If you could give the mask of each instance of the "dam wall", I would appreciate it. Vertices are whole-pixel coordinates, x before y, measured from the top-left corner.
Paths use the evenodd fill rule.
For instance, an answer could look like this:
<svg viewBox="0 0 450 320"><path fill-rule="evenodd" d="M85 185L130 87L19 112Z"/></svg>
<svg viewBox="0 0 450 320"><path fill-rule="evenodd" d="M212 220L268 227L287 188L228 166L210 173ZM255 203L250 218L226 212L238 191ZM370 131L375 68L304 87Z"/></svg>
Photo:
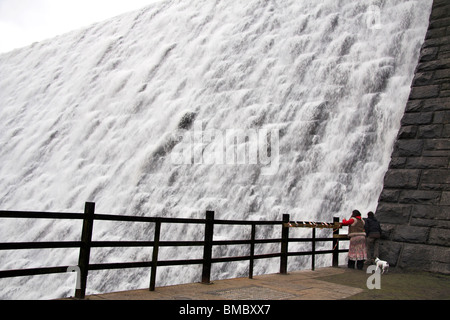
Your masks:
<svg viewBox="0 0 450 320"><path fill-rule="evenodd" d="M400 268L423 270L450 274L450 173L449 169L450 149L450 2L441 0L435 0L430 17L430 23L421 52L405 113L401 121L401 126L393 152L389 168L384 178L384 188L381 194L376 216L382 225L383 233L380 249L381 258Z"/></svg>

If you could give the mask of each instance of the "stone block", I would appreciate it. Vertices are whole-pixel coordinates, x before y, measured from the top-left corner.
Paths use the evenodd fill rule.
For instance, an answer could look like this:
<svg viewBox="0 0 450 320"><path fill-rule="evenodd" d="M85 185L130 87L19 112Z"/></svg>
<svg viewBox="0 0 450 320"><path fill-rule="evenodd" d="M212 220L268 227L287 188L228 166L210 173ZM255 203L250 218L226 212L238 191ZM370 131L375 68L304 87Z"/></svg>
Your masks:
<svg viewBox="0 0 450 320"><path fill-rule="evenodd" d="M412 226L416 226L433 228L446 229L450 229L450 220L427 219L415 218L411 218L410 225Z"/></svg>
<svg viewBox="0 0 450 320"><path fill-rule="evenodd" d="M435 20L430 21L430 28L439 28L447 26L450 26L450 18L445 18L441 19ZM438 0L434 0L435 3ZM447 0L443 0L445 1Z"/></svg>
<svg viewBox="0 0 450 320"><path fill-rule="evenodd" d="M444 157L448 156L448 151L446 150L440 150L426 149L428 150L423 150L422 155L425 157Z"/></svg>
<svg viewBox="0 0 450 320"><path fill-rule="evenodd" d="M428 242L430 244L439 245L443 246L450 247L450 230L448 229L433 228L430 231Z"/></svg>
<svg viewBox="0 0 450 320"><path fill-rule="evenodd" d="M379 245L379 253L380 257L379 258L386 261L391 265L389 266L395 267L399 258L400 252L401 252L402 244L390 241L380 240Z"/></svg>
<svg viewBox="0 0 450 320"><path fill-rule="evenodd" d="M399 131L398 138L401 139L410 139L415 137L418 131L418 127L416 126L402 126Z"/></svg>
<svg viewBox="0 0 450 320"><path fill-rule="evenodd" d="M429 170L423 170L421 178L421 183L431 183L446 184L450 184L450 172L449 170L439 169L433 169Z"/></svg>
<svg viewBox="0 0 450 320"><path fill-rule="evenodd" d="M450 111L437 111L439 112L435 112L433 119L433 123L438 123L449 124L450 122Z"/></svg>
<svg viewBox="0 0 450 320"><path fill-rule="evenodd" d="M405 265L406 268L412 269L412 266L421 265L425 268L421 268L413 267L416 269L427 271L443 273L449 273L450 257L450 251L448 248L439 246L431 245L421 245L405 244L403 253L402 254L402 260L405 259L405 262L410 261L410 266ZM423 251L421 256L423 260L422 264L418 261L417 261L420 256L420 251ZM419 257L414 256L419 252Z"/></svg>
<svg viewBox="0 0 450 320"><path fill-rule="evenodd" d="M421 102L418 107L417 105L414 109L416 112L420 110L421 111L426 112L439 111L450 110L450 98L445 98L428 99L424 101L419 101ZM419 102L418 100L412 100L418 102Z"/></svg>
<svg viewBox="0 0 450 320"><path fill-rule="evenodd" d="M448 191L450 191L450 170L436 169L438 170L423 170L421 177L420 186L419 188L423 190L430 189Z"/></svg>
<svg viewBox="0 0 450 320"><path fill-rule="evenodd" d="M431 182L433 183L420 183L419 189L423 190L427 190L444 191L450 191L450 184L442 184Z"/></svg>
<svg viewBox="0 0 450 320"><path fill-rule="evenodd" d="M418 133L417 137L420 139L440 138L442 137L443 128L443 124L436 124L434 125L424 125L419 127L418 129Z"/></svg>
<svg viewBox="0 0 450 320"><path fill-rule="evenodd" d="M399 194L400 194L400 190L383 189L383 190L380 196L379 201L386 202L398 202Z"/></svg>
<svg viewBox="0 0 450 320"><path fill-rule="evenodd" d="M430 16L430 20L435 20L447 18L450 16L450 6L445 4L439 5L439 2L438 5L436 3L435 6L434 6Z"/></svg>
<svg viewBox="0 0 450 320"><path fill-rule="evenodd" d="M430 71L441 69L446 69L450 68L450 59L439 59L441 60L436 60L425 62L423 62L419 63L416 70L419 72ZM444 45L450 43L450 36L446 37L431 39L427 39L424 43L424 48L433 47Z"/></svg>
<svg viewBox="0 0 450 320"><path fill-rule="evenodd" d="M442 193L441 200L439 204L442 206L450 206L450 191L445 191L443 192Z"/></svg>
<svg viewBox="0 0 450 320"><path fill-rule="evenodd" d="M450 69L439 69L441 70L436 70L434 74L434 79L437 80L446 79L450 79Z"/></svg>
<svg viewBox="0 0 450 320"><path fill-rule="evenodd" d="M431 261L431 266L429 271L435 273L437 273L450 274L450 263L445 263L437 261Z"/></svg>
<svg viewBox="0 0 450 320"><path fill-rule="evenodd" d="M382 229L381 235L381 239L390 240L392 235L394 232L397 225L387 224L381 224L381 231Z"/></svg>
<svg viewBox="0 0 450 320"><path fill-rule="evenodd" d="M437 57L439 51L439 47L429 47L421 50L420 55L419 61L423 62L428 61L435 60ZM436 33L440 31L431 31L430 29L430 32L433 32ZM443 28L437 28L439 29L434 29L436 30L440 30Z"/></svg>
<svg viewBox="0 0 450 320"><path fill-rule="evenodd" d="M405 245L403 249L402 255L399 260L398 267L402 268L406 268L412 270L430 270L430 263L425 255L429 254L424 254L420 252L426 250L426 246L422 245Z"/></svg>
<svg viewBox="0 0 450 320"><path fill-rule="evenodd" d="M446 151L450 150L450 140L448 139L427 139L429 140L425 140L424 146L424 150L441 151ZM449 154L448 152L444 153L448 156Z"/></svg>
<svg viewBox="0 0 450 320"><path fill-rule="evenodd" d="M408 205L380 202L376 211L377 218L381 224L405 224L409 222L410 216L412 206Z"/></svg>
<svg viewBox="0 0 450 320"><path fill-rule="evenodd" d="M384 183L385 188L405 188L409 189L413 188L417 188L419 180L419 176L421 172L420 170L410 169L398 169L392 170L392 169L387 172L385 176Z"/></svg>
<svg viewBox="0 0 450 320"><path fill-rule="evenodd" d="M441 90L440 93L440 97L450 97L450 90Z"/></svg>
<svg viewBox="0 0 450 320"><path fill-rule="evenodd" d="M393 241L413 243L424 243L427 241L429 232L430 232L430 228L426 227L420 227L405 225L399 225L395 230L392 236Z"/></svg>
<svg viewBox="0 0 450 320"><path fill-rule="evenodd" d="M431 112L422 112L418 113L405 113L401 121L402 126L414 125L418 125L431 124L433 120L433 113Z"/></svg>
<svg viewBox="0 0 450 320"><path fill-rule="evenodd" d="M409 99L421 99L434 98L439 96L439 93L440 89L439 85L429 85L425 86L416 86L412 88Z"/></svg>
<svg viewBox="0 0 450 320"><path fill-rule="evenodd" d="M448 0L434 0L433 3L432 8L434 9L448 5ZM434 21L433 19L432 21Z"/></svg>
<svg viewBox="0 0 450 320"><path fill-rule="evenodd" d="M389 168L394 168L392 169L400 168L404 168L406 164L407 160L407 158L405 157L396 157L392 158L390 163Z"/></svg>
<svg viewBox="0 0 450 320"><path fill-rule="evenodd" d="M434 71L426 71L424 72L416 73L416 74L413 81L413 85L414 87L419 86L423 86L432 84L434 76Z"/></svg>
<svg viewBox="0 0 450 320"><path fill-rule="evenodd" d="M412 169L428 169L447 168L448 166L448 162L449 162L447 157L410 157L406 159L406 163L403 168Z"/></svg>
<svg viewBox="0 0 450 320"><path fill-rule="evenodd" d="M450 51L440 51L438 55L437 59L450 59Z"/></svg>
<svg viewBox="0 0 450 320"><path fill-rule="evenodd" d="M393 157L402 157L421 156L424 143L422 140L398 140L395 146L395 148L393 152Z"/></svg>
<svg viewBox="0 0 450 320"><path fill-rule="evenodd" d="M450 97L450 83L444 83L446 84L442 84L442 87L440 93L440 97L444 98L446 97Z"/></svg>
<svg viewBox="0 0 450 320"><path fill-rule="evenodd" d="M406 204L438 204L440 200L441 192L439 191L434 191L414 190L402 190L400 193L399 199L399 203Z"/></svg>
<svg viewBox="0 0 450 320"><path fill-rule="evenodd" d="M433 246L431 251L432 259L433 260L438 262L443 263L450 265L450 249L449 251L448 247L443 247Z"/></svg>
<svg viewBox="0 0 450 320"><path fill-rule="evenodd" d="M442 134L442 137L445 138L445 137L448 138L450 137L450 124L448 124L444 125L444 126Z"/></svg>
<svg viewBox="0 0 450 320"><path fill-rule="evenodd" d="M446 36L446 27L443 27L439 28L429 29L426 35L426 39L440 38ZM426 49L431 49L432 47L431 48L427 48L423 50L422 49L421 55L422 57L422 52L425 51L424 54L426 58L429 55L431 55L432 57L431 57L427 60L420 59L422 60L420 61L426 61L433 60L436 56L433 57L432 54L427 52Z"/></svg>
<svg viewBox="0 0 450 320"><path fill-rule="evenodd" d="M398 266L405 269L426 271L444 273L450 273L450 268L447 266L450 265L450 250L446 247L432 245L416 244L405 244L399 260Z"/></svg>
<svg viewBox="0 0 450 320"><path fill-rule="evenodd" d="M411 215L413 218L434 219L446 220L450 220L450 207L441 206L437 205L416 205L412 207Z"/></svg>
<svg viewBox="0 0 450 320"><path fill-rule="evenodd" d="M406 113L416 112L419 112L423 110L422 105L422 101L420 100L410 100L409 102L408 100L405 110ZM428 111L433 111L432 109Z"/></svg>
<svg viewBox="0 0 450 320"><path fill-rule="evenodd" d="M440 97L450 97L450 90L441 90L441 92L439 94Z"/></svg>
<svg viewBox="0 0 450 320"><path fill-rule="evenodd" d="M441 45L439 50L442 51L450 51L450 43L446 43L448 44Z"/></svg>

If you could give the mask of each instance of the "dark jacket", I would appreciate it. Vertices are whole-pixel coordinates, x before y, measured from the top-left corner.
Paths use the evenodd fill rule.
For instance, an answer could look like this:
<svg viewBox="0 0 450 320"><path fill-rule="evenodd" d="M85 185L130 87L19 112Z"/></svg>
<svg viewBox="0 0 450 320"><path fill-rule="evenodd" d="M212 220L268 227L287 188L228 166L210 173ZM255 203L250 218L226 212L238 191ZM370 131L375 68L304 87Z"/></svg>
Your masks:
<svg viewBox="0 0 450 320"><path fill-rule="evenodd" d="M369 217L365 219L365 223L364 228L367 236L374 235L379 237L381 234L381 228L380 224L375 217Z"/></svg>

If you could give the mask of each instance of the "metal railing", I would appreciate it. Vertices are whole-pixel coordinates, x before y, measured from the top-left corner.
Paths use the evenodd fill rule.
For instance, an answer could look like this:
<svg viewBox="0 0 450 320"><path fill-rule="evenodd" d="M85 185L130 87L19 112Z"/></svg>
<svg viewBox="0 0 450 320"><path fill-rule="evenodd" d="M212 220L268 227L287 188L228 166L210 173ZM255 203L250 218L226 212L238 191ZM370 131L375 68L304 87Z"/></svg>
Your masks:
<svg viewBox="0 0 450 320"><path fill-rule="evenodd" d="M339 253L348 252L348 249L339 249L339 240L349 240L343 235L339 235L339 218L334 218L333 223L305 222L290 222L290 215L283 215L283 221L261 221L221 220L215 219L213 211L207 211L205 219L174 218L131 216L100 214L95 214L95 203L87 202L85 206L84 214L74 213L62 213L7 211L0 211L0 219L59 219L82 220L83 224L80 241L33 242L9 243L0 243L0 250L22 250L68 248L79 248L78 266L60 266L14 270L0 270L0 278L4 278L63 273L74 271L78 272L77 286L75 292L75 297L79 299L85 299L89 271L115 269L140 268L150 268L150 280L149 291L155 291L157 267L189 265L197 264L202 265L201 283L211 283L211 267L213 263L219 263L249 260L249 278L253 278L254 261L258 259L280 258L280 274L287 274L288 257L311 255L311 268L315 270L315 257L319 254L332 254L332 266L338 266ZM139 222L154 223L153 241L93 241L92 237L94 221L102 221ZM110 263L90 264L91 248L105 248L108 247L153 247L152 261ZM199 224L204 225L204 239L200 241L161 241L161 225L170 223L185 224ZM179 247L181 246L203 246L203 259L163 260L158 259L160 247ZM215 225L242 225L251 226L250 239L244 240L214 240L214 229ZM213 246L224 246L227 245L250 245L250 255L230 257L213 257ZM256 227L266 225L281 226L281 238L269 239L256 239ZM255 244L280 243L280 252L261 254L255 254ZM296 227L307 227L312 228L312 238L289 238L289 230ZM309 251L289 252L289 244L294 242L311 242L313 248ZM316 238L316 228L333 228L333 238ZM333 241L333 250L316 250L316 242Z"/></svg>

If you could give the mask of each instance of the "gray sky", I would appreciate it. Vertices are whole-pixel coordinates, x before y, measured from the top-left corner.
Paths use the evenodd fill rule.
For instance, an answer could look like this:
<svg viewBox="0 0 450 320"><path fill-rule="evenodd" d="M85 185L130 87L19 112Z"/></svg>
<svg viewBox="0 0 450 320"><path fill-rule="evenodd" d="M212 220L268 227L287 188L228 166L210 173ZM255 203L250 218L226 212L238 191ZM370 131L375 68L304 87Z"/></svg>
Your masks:
<svg viewBox="0 0 450 320"><path fill-rule="evenodd" d="M163 1L161 0L0 0L0 52L7 52L45 39L101 21L125 12L136 10L154 2Z"/></svg>

